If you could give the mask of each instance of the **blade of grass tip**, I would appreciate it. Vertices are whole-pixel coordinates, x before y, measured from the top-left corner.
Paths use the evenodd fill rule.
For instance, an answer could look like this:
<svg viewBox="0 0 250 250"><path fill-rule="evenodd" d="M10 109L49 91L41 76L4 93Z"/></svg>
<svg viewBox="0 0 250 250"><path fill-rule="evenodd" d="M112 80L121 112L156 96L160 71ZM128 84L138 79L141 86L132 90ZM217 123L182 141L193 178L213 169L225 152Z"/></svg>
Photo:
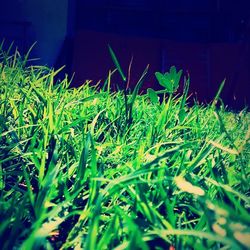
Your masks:
<svg viewBox="0 0 250 250"><path fill-rule="evenodd" d="M189 88L190 83L190 79L189 78L187 79L185 78L184 82L184 86L183 95L181 101L181 108L182 110L185 106L186 101Z"/></svg>
<svg viewBox="0 0 250 250"><path fill-rule="evenodd" d="M108 77L106 81L107 85L107 91L109 95L110 92L111 81L112 71L109 71ZM105 90L105 86L103 89ZM114 70L113 72L115 72Z"/></svg>
<svg viewBox="0 0 250 250"><path fill-rule="evenodd" d="M220 86L214 99L212 103L212 109L214 109L217 103L221 93L225 84L225 80L227 79L224 79L220 85Z"/></svg>
<svg viewBox="0 0 250 250"><path fill-rule="evenodd" d="M6 52L6 56L8 56L14 44L14 42L11 42L11 43L7 51Z"/></svg>
<svg viewBox="0 0 250 250"><path fill-rule="evenodd" d="M143 82L148 71L149 65L150 64L148 64L145 69L136 85L133 91L131 99L128 104L125 98L125 105L127 117L128 127L132 122L132 113L133 105L135 101L136 97L138 94L140 88ZM126 98L126 95L125 96Z"/></svg>
<svg viewBox="0 0 250 250"><path fill-rule="evenodd" d="M109 70L107 79L105 81L102 88L105 92L105 88L108 93L110 93L111 78L113 74L118 70L116 69L112 70L114 71Z"/></svg>
<svg viewBox="0 0 250 250"><path fill-rule="evenodd" d="M126 90L128 90L129 89L130 81L131 69L133 61L133 56L132 56L129 64L128 71L128 77L126 86Z"/></svg>
<svg viewBox="0 0 250 250"><path fill-rule="evenodd" d="M103 113L106 109L106 108L102 110L96 115L91 124L91 128L90 132L93 136L94 134L95 127L98 121L98 119L102 112Z"/></svg>
<svg viewBox="0 0 250 250"><path fill-rule="evenodd" d="M58 70L50 72L46 74L41 77L38 78L37 81L36 80L33 84L32 82L32 88L36 91L37 91L36 87L37 85L50 77L57 75L60 71L62 71L63 68L65 68L65 66L63 66L58 69Z"/></svg>
<svg viewBox="0 0 250 250"><path fill-rule="evenodd" d="M110 45L108 45L109 51L111 55L113 61L115 65L121 76L123 81L126 82L126 78L121 67L117 58L115 54Z"/></svg>
<svg viewBox="0 0 250 250"><path fill-rule="evenodd" d="M172 105L172 96L171 93L168 99L167 103L165 103L163 108L160 114L157 118L155 128L158 135L162 130L164 130L167 124L167 119L169 118L168 116L169 112L173 109L171 109Z"/></svg>
<svg viewBox="0 0 250 250"><path fill-rule="evenodd" d="M68 81L68 82L65 87L66 88L70 87L71 83L72 83L75 76L75 72L74 71L71 77Z"/></svg>
<svg viewBox="0 0 250 250"><path fill-rule="evenodd" d="M3 49L3 47L5 39L3 39L0 45L0 51L4 50Z"/></svg>
<svg viewBox="0 0 250 250"><path fill-rule="evenodd" d="M132 94L132 97L130 103L132 106L135 100L139 90L145 78L149 68L149 63L144 70L139 80L136 85Z"/></svg>
<svg viewBox="0 0 250 250"><path fill-rule="evenodd" d="M23 62L23 65L21 66L25 66L28 60L30 54L32 50L36 44L38 42L34 42L29 49L25 55Z"/></svg>
<svg viewBox="0 0 250 250"><path fill-rule="evenodd" d="M14 68L17 66L18 67L16 64L17 62L17 57L20 56L18 52L17 47L14 54L14 58L13 58L11 67Z"/></svg>

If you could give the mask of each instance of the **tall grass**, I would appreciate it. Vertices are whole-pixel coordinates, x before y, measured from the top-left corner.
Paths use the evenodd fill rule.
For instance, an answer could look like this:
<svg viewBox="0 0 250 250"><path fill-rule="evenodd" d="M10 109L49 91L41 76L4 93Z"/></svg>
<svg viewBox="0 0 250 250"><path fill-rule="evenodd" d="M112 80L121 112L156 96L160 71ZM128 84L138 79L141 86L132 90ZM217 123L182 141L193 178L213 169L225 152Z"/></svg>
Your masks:
<svg viewBox="0 0 250 250"><path fill-rule="evenodd" d="M209 105L188 107L186 103L189 79L185 79L183 94L175 95L173 91L163 91L165 96L162 102L158 101L158 92L151 89L144 95L138 95L146 69L134 92L124 92L125 88L115 93L110 93L111 77L114 72L110 73L104 88L98 91L87 82L78 88L69 88L70 82L67 76L61 81L54 79L59 71L42 66L26 66L27 57L22 58L18 52L11 56L1 48L0 53L0 202L0 239L1 249L149 249L211 249L246 249L250 248L249 183L249 123L250 117L246 109L237 114L227 111L223 105L216 109L219 96ZM173 67L166 76L177 74ZM126 77L119 67L118 72L122 73L125 87ZM117 59L113 51L113 59Z"/></svg>

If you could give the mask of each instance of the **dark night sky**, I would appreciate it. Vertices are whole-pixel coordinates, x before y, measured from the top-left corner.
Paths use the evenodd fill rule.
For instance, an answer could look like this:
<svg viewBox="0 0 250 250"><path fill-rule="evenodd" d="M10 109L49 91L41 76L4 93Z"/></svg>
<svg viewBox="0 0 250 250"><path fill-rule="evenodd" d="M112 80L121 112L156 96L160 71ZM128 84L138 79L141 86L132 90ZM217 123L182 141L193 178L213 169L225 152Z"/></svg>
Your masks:
<svg viewBox="0 0 250 250"><path fill-rule="evenodd" d="M123 0L119 1L115 0L45 0L41 1L27 0L0 0L1 7L0 24L0 36L10 40L12 39L21 44L20 48L29 47L36 39L41 45L41 51L48 61L47 63L53 65L59 52L56 53L53 59L46 56L46 51L53 54L65 38L72 36L80 30L85 29L95 31L109 32L115 34L120 34L124 36L135 36L157 38L164 38L181 42L197 42L201 43L212 42L217 42L236 43L242 41L249 41L250 11L248 0L240 0L236 1L226 0L177 0L173 1L165 0Z"/></svg>
<svg viewBox="0 0 250 250"><path fill-rule="evenodd" d="M136 35L165 38L182 41L209 42L236 42L241 39L249 19L249 9L246 1L241 0L237 1L200 0L166 1L161 0L147 1L84 1L78 0L76 3L76 29L86 28L101 31L120 33L130 35Z"/></svg>

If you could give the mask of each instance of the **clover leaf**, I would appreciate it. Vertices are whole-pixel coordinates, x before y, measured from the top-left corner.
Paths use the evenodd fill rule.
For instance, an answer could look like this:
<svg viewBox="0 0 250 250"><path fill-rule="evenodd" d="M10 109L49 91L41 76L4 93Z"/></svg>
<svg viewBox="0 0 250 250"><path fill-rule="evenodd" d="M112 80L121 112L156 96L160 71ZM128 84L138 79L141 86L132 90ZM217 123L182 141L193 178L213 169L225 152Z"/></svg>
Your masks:
<svg viewBox="0 0 250 250"><path fill-rule="evenodd" d="M170 71L165 73L166 74L159 73L161 72L156 72L155 75L160 85L164 87L167 91L169 93L173 93L178 89L181 75L182 74L182 70L181 70L177 73L175 66L172 66L170 69Z"/></svg>

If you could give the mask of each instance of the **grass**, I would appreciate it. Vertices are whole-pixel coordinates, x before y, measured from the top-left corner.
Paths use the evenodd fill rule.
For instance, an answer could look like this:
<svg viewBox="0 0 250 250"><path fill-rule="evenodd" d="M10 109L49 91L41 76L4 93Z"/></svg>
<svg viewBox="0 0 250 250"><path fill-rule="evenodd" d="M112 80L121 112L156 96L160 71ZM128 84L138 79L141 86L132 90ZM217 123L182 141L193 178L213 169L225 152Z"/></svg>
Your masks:
<svg viewBox="0 0 250 250"><path fill-rule="evenodd" d="M1 48L0 53L0 228L1 249L146 249L227 249L250 249L249 182L249 124L250 116L246 109L237 114L228 111L222 104L218 108L219 94L211 104L187 106L189 78L184 79L184 89L182 94L174 94L177 82L170 87L166 81L172 75L179 81L179 73L172 67L169 73L159 75L161 85L167 89L158 92L151 89L145 95L138 95L138 91L143 82L146 69L133 92L123 87L119 92L110 92L113 83L111 77L114 72L110 72L104 87L98 90L87 82L78 88L69 88L70 79L56 80L55 76L60 70L51 69L44 66L27 66L28 55L22 58L17 51L11 56ZM123 85L126 86L126 77L120 67L114 53L110 47L112 57L122 76ZM158 100L158 93L164 93L164 98L161 104Z"/></svg>

